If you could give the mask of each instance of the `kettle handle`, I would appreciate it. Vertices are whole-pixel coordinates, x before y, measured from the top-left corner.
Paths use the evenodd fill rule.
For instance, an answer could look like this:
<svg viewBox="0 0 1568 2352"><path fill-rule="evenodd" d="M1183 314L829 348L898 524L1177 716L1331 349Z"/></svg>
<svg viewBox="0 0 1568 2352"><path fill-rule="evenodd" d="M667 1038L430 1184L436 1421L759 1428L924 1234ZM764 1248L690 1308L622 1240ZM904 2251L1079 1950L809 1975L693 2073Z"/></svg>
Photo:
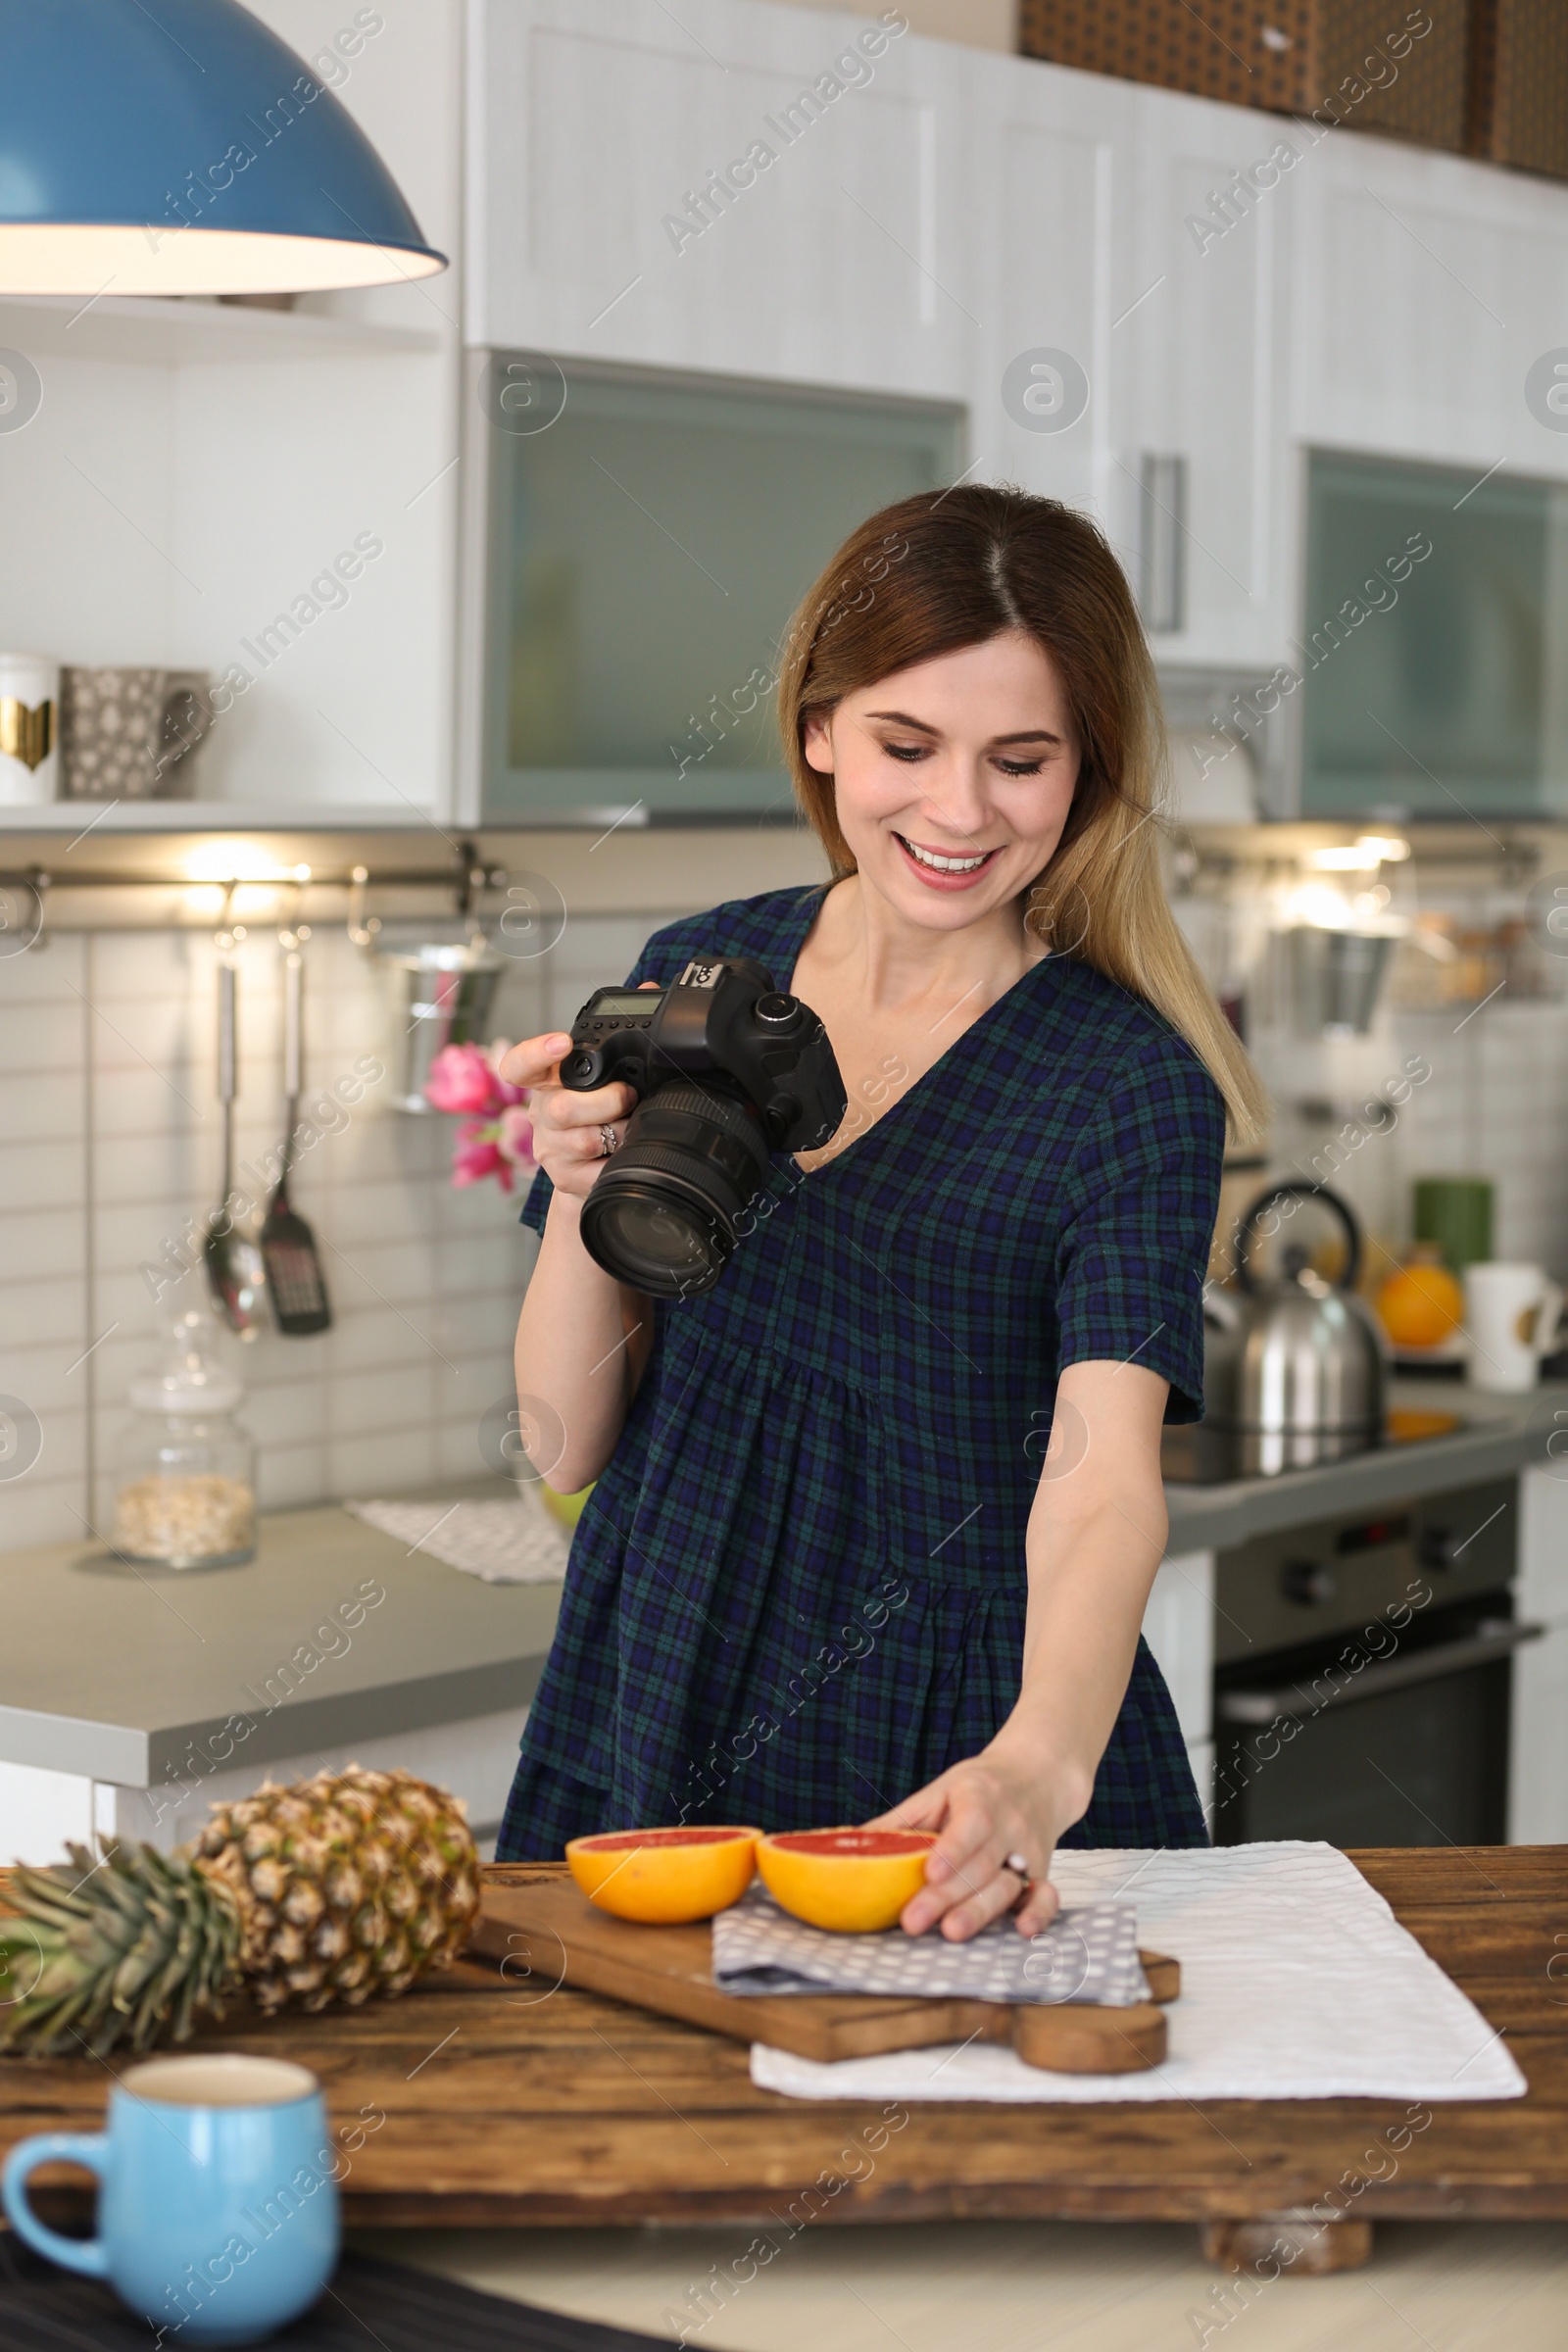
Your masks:
<svg viewBox="0 0 1568 2352"><path fill-rule="evenodd" d="M1361 1229L1352 1208L1341 1196L1326 1187L1301 1180L1290 1180L1268 1188L1253 1200L1238 1223L1235 1245L1236 1275L1242 1289L1250 1295L1256 1291L1249 1260L1255 1220L1269 1207L1281 1200L1316 1200L1330 1207L1341 1220L1348 1244L1347 1265L1338 1287L1347 1292L1353 1291L1359 1274L1362 1254Z"/></svg>

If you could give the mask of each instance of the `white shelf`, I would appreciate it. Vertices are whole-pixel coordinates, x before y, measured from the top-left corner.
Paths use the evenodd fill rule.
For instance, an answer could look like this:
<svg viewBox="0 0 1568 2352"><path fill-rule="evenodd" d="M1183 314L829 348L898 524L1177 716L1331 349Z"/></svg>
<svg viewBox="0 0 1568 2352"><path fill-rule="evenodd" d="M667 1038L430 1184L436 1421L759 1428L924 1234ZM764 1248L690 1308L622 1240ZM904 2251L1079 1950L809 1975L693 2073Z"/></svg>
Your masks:
<svg viewBox="0 0 1568 2352"><path fill-rule="evenodd" d="M453 833L456 829L436 811L379 802L268 804L161 799L106 805L89 801L63 801L27 807L0 807L0 834L56 835L68 840L89 833L95 842L118 834L235 832L273 833L419 829Z"/></svg>
<svg viewBox="0 0 1568 2352"><path fill-rule="evenodd" d="M76 298L0 296L0 339L25 351L168 365L182 361L254 363L267 360L299 360L333 355L419 354L439 350L443 338L433 318L430 327L387 324L316 312L253 310L199 298L100 298L86 305Z"/></svg>

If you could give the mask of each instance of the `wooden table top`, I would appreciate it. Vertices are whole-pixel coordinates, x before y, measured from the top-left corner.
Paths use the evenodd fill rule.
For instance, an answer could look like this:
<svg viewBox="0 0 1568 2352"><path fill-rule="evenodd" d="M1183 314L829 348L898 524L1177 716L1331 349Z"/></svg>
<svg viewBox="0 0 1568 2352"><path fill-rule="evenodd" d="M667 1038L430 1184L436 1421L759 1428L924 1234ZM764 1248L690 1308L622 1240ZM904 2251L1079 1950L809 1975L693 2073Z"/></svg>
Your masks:
<svg viewBox="0 0 1568 2352"><path fill-rule="evenodd" d="M508 2226L780 2218L887 2221L950 2218L1238 2219L1314 2203L1343 2181L1358 2218L1568 2218L1568 1847L1368 1850L1351 1857L1412 1934L1505 2035L1530 2086L1525 2099L1439 2105L1391 2172L1381 2136L1405 2116L1405 2101L1350 2100L1075 2105L918 2104L887 2114L879 2104L800 2102L752 2085L745 2045L606 1999L466 1964L398 2000L312 2017L232 2016L189 2044L291 2057L319 2076L347 2156L345 2220L355 2226ZM30 2132L99 2127L114 2061L0 2059L0 2152ZM491 1881L512 1884L557 1866L493 1867Z"/></svg>

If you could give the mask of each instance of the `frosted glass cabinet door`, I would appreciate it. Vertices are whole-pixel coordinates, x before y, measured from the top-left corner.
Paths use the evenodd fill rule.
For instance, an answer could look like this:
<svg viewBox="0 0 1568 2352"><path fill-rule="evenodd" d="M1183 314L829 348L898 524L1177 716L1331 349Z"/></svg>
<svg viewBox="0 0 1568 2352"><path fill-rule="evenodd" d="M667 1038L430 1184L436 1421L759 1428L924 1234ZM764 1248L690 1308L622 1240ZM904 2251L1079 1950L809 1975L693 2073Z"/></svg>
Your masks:
<svg viewBox="0 0 1568 2352"><path fill-rule="evenodd" d="M1473 472L1317 453L1310 462L1305 612L1297 654L1304 677L1301 814L1309 817L1461 818L1559 814L1568 807L1568 497L1562 486L1500 472L1478 486Z"/></svg>
<svg viewBox="0 0 1568 2352"><path fill-rule="evenodd" d="M489 816L606 820L638 804L649 818L754 811L788 816L792 806L776 734L774 693L782 635L793 608L850 530L876 508L951 479L958 467L958 411L914 404L672 384L631 374L584 378L574 369L565 410L543 431L493 434L487 604L486 805ZM850 598L875 592L864 577L846 585Z"/></svg>

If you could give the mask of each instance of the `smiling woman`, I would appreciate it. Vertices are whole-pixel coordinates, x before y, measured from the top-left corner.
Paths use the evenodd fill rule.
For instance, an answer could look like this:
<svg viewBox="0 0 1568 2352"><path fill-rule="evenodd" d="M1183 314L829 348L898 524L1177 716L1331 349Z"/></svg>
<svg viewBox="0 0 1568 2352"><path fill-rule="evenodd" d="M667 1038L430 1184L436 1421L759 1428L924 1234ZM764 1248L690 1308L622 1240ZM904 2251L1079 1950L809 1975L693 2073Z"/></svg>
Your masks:
<svg viewBox="0 0 1568 2352"><path fill-rule="evenodd" d="M821 1017L852 1107L820 1152L775 1155L751 1230L710 1290L658 1302L615 1284L583 1249L578 1214L632 1107L621 1084L579 1094L557 1083L564 1034L514 1048L503 1075L531 1089L538 1176L522 1214L544 1236L517 1331L517 1383L561 1435L541 1472L564 1493L598 1481L577 1526L557 1641L535 1700L498 1854L556 1855L570 1837L693 1816L786 1831L858 1820L937 1834L904 1927L964 1937L1010 1908L1033 1934L1056 1906L1047 1873L1056 1844L1199 1844L1206 1835L1170 1698L1139 1629L1165 1537L1159 1429L1201 1411L1202 1287L1227 1122L1249 1134L1262 1101L1249 1063L1191 960L1161 892L1152 822L1159 729L1151 665L1124 575L1094 524L1050 500L963 486L887 508L853 536L796 614L780 677L779 711L797 791L830 858L830 882L721 906L653 936L628 985L669 984L696 956L753 956ZM834 1636L891 1579L902 1599L850 1657Z"/></svg>

